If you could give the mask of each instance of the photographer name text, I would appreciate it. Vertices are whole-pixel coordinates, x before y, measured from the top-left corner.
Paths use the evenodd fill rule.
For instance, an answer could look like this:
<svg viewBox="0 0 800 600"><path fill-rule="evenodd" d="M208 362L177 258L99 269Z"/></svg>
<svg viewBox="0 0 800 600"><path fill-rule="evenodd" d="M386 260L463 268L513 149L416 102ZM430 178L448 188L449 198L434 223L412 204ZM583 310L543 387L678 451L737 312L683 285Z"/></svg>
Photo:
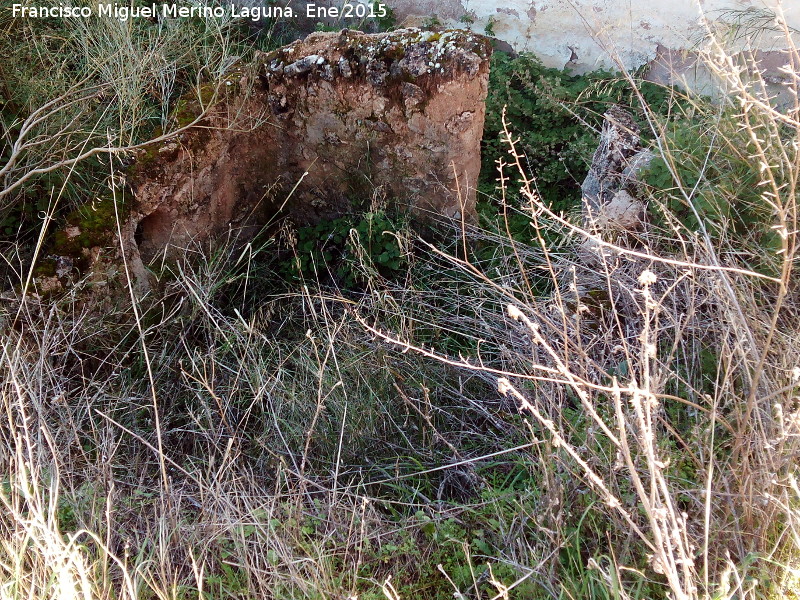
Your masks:
<svg viewBox="0 0 800 600"><path fill-rule="evenodd" d="M323 6L308 2L304 10L296 10L290 7L270 6L239 6L232 4L226 6L188 6L172 3L152 4L148 6L134 6L109 3L100 3L94 6L72 6L68 5L48 6L35 6L24 4L13 4L11 8L12 16L19 18L87 18L95 16L117 19L124 22L130 19L139 18L155 19L160 18L241 18L256 21L269 18L276 19L303 17L314 19L353 19L382 18L387 16L388 12L386 5L377 2L368 4L347 2L339 6Z"/></svg>

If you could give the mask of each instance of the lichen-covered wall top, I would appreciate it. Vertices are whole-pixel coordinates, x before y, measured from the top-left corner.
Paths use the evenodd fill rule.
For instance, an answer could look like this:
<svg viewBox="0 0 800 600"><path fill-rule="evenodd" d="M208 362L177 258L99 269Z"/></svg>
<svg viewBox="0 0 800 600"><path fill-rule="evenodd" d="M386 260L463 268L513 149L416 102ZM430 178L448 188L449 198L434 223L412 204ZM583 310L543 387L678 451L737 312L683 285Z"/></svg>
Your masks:
<svg viewBox="0 0 800 600"><path fill-rule="evenodd" d="M465 27L481 33L485 31L510 44L516 51L533 51L547 66L560 67L568 66L579 70L616 67L613 55L628 69L640 67L656 59L659 50L697 49L707 31L703 17L711 20L732 19L735 11L779 8L792 28L800 29L800 0L587 0L387 0L400 20L423 21L434 17L443 23ZM760 50L776 50L785 47L785 39L768 33L759 36Z"/></svg>

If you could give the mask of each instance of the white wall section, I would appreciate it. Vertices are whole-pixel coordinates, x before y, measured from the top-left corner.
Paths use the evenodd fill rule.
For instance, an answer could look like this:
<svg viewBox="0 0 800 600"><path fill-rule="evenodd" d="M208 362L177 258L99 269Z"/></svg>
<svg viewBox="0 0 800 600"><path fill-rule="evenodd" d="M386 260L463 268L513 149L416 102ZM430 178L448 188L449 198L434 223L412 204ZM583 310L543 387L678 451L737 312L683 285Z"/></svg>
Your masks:
<svg viewBox="0 0 800 600"><path fill-rule="evenodd" d="M560 67L570 66L579 71L623 66L627 69L639 68L672 51L699 50L708 31L707 22L736 21L742 11L748 11L746 19L753 25L759 25L759 11L782 11L788 25L800 30L800 0L634 0L388 0L402 24L421 24L435 16L442 24L469 28L480 33L488 30L518 51L533 51L547 66ZM783 35L763 31L758 37L758 49L768 51L780 50L787 46Z"/></svg>

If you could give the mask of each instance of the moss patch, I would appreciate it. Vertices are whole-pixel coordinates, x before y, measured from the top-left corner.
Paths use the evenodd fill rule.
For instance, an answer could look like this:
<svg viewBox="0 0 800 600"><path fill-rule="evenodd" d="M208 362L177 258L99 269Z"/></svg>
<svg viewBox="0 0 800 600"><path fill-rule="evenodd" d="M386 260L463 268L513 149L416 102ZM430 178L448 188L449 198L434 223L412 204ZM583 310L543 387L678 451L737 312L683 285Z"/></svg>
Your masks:
<svg viewBox="0 0 800 600"><path fill-rule="evenodd" d="M46 257L38 261L33 270L33 275L35 278L48 277L56 277L56 260L52 258Z"/></svg>
<svg viewBox="0 0 800 600"><path fill-rule="evenodd" d="M178 128L186 127L199 117L202 113L204 108L213 100L216 92L216 87L211 84L204 84L199 89L199 94L192 90L179 98L172 113L171 118Z"/></svg>
<svg viewBox="0 0 800 600"><path fill-rule="evenodd" d="M239 68L227 74L218 84L207 83L200 86L199 90L194 88L179 97L175 103L169 118L175 129L185 128L202 115L204 110L220 104L229 101L239 93L241 80L244 76L244 72ZM135 178L157 162L160 158L169 157L174 157L174 152L163 152L167 146L174 143L172 138L156 143L150 144L144 147L137 156L135 162L129 166L127 172L130 177ZM157 138L163 135L163 130L159 127L154 130L152 137ZM190 140L190 145L197 145L197 140ZM194 135L198 135L198 130L193 129Z"/></svg>
<svg viewBox="0 0 800 600"><path fill-rule="evenodd" d="M64 256L72 259L79 272L84 272L89 265L89 252L90 248L107 246L113 241L117 230L116 213L123 222L130 212L123 194L119 200L115 211L115 199L111 196L100 198L77 209L66 216L66 225L55 233L47 247L46 255ZM44 258L36 264L34 271L37 276L55 276L55 263L50 259Z"/></svg>

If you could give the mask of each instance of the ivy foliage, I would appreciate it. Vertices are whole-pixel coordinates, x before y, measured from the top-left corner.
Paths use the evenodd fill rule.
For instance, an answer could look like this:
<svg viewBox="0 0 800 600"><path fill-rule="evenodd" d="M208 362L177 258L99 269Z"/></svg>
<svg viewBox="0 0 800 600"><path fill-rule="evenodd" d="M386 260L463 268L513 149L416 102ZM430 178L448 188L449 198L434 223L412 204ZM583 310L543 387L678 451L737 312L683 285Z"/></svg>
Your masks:
<svg viewBox="0 0 800 600"><path fill-rule="evenodd" d="M374 273L390 278L400 272L408 262L403 246L405 223L402 218L392 218L381 210L357 215L350 215L330 220L324 220L314 225L297 229L296 256L285 262L280 270L289 282L303 277L330 279L346 289L355 287L367 280Z"/></svg>

